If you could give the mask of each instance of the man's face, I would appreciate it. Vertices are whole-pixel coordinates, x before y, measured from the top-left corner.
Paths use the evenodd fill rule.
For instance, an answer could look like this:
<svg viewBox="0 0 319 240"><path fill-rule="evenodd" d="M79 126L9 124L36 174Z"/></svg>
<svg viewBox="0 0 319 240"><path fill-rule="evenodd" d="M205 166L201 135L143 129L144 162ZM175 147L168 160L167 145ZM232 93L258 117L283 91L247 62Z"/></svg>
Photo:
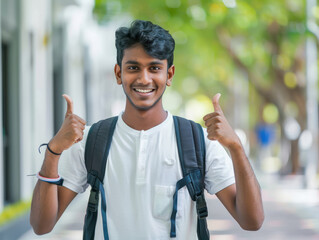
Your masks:
<svg viewBox="0 0 319 240"><path fill-rule="evenodd" d="M114 69L118 84L122 84L124 91L130 104L135 108L139 110L148 110L154 106L161 106L161 98L165 90L166 86L170 86L174 73L175 69L173 65L167 70L167 60L159 60L147 54L141 44L137 44L129 48L124 50L124 55L122 61L122 66L116 65Z"/></svg>

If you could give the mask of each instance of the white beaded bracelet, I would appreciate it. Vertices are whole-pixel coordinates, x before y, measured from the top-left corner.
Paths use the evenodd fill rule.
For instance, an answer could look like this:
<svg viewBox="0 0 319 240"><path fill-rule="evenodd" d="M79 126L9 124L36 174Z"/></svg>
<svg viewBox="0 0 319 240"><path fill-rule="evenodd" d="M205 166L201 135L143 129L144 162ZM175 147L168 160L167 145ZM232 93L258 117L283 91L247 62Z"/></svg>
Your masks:
<svg viewBox="0 0 319 240"><path fill-rule="evenodd" d="M62 186L64 179L60 176L57 178L50 178L44 177L39 174L39 171L36 175L39 180L49 183L54 184L61 186Z"/></svg>

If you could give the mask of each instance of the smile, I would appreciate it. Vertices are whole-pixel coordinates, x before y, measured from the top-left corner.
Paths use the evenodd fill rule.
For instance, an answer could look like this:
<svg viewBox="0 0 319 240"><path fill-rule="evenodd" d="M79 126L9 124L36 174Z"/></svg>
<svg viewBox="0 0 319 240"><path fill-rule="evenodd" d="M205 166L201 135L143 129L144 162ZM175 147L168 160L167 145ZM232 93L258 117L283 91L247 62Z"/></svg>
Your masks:
<svg viewBox="0 0 319 240"><path fill-rule="evenodd" d="M134 91L142 93L149 93L154 91L156 89L142 89L134 88Z"/></svg>

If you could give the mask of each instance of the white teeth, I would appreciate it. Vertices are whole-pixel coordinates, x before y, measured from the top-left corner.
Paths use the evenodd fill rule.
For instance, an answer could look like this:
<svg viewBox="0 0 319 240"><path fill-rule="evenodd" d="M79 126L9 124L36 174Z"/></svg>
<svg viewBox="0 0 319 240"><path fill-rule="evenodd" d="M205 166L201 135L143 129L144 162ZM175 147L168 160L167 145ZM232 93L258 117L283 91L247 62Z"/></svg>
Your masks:
<svg viewBox="0 0 319 240"><path fill-rule="evenodd" d="M152 91L152 89L146 89L148 90L144 89L134 89L138 92L144 93L148 93Z"/></svg>

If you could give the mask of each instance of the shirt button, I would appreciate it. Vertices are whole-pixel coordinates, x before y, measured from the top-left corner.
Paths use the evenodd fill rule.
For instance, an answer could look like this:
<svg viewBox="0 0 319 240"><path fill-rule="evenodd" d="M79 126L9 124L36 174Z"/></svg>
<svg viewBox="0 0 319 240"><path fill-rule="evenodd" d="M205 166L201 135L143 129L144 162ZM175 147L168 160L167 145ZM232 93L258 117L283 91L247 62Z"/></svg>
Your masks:
<svg viewBox="0 0 319 240"><path fill-rule="evenodd" d="M174 159L172 158L165 158L164 162L168 165L170 166L174 165Z"/></svg>

